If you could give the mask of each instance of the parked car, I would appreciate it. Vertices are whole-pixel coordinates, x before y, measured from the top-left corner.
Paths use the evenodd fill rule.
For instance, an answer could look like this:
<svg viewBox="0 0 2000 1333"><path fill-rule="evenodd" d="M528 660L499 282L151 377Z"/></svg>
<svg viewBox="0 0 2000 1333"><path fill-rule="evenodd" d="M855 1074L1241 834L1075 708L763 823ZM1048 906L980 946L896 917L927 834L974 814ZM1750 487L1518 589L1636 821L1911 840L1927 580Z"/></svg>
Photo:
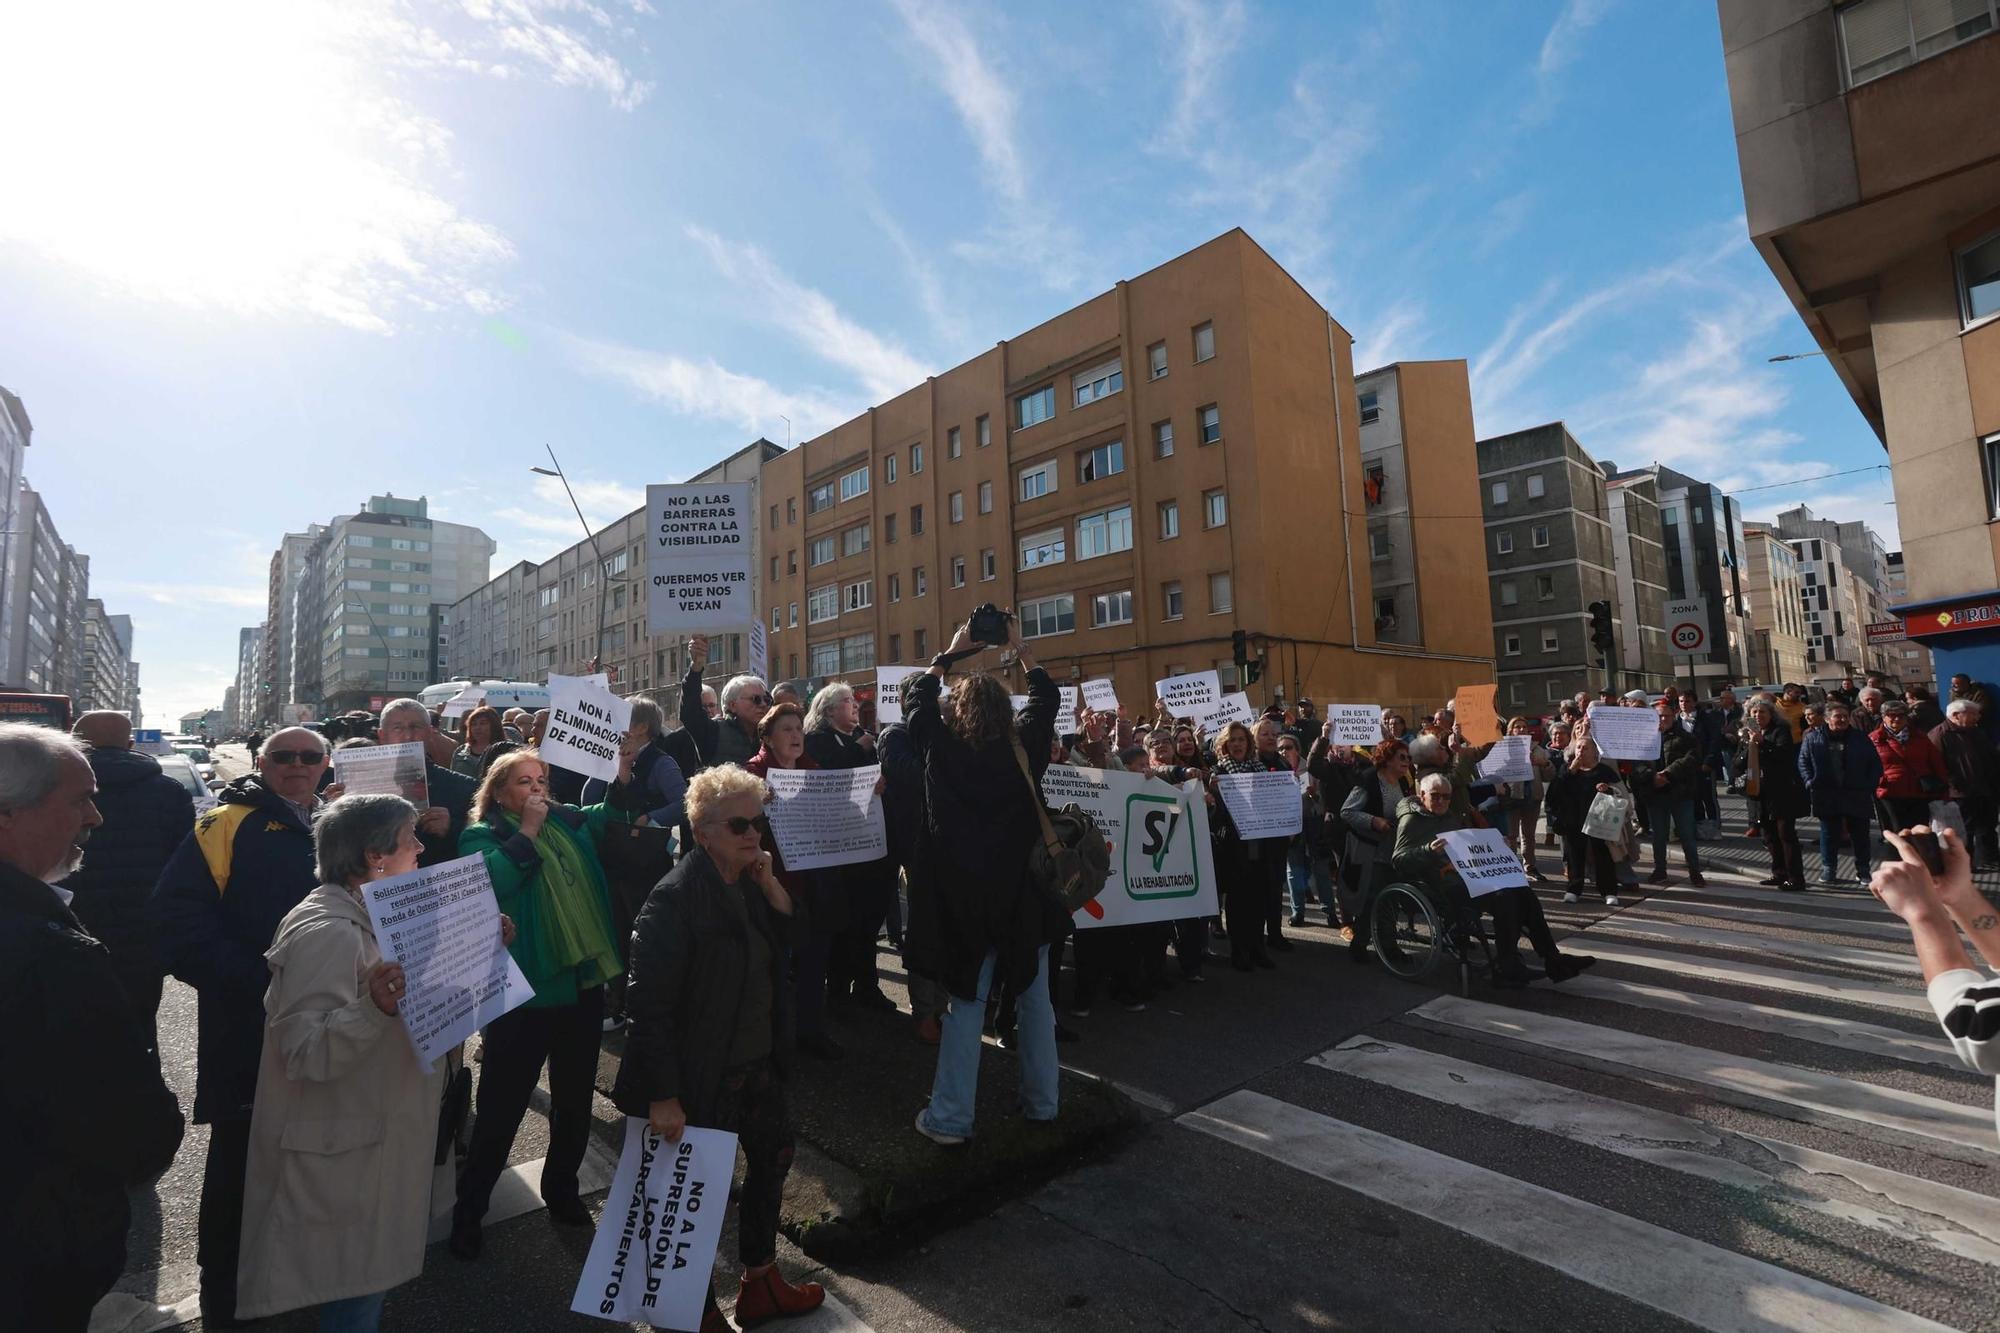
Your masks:
<svg viewBox="0 0 2000 1333"><path fill-rule="evenodd" d="M208 782L201 776L192 760L181 754L154 755L164 773L185 787L193 800L195 811L198 815L218 804Z"/></svg>
<svg viewBox="0 0 2000 1333"><path fill-rule="evenodd" d="M185 757L193 763L199 776L205 781L213 785L216 779L215 767L209 751L204 746L181 743L173 746L175 753Z"/></svg>

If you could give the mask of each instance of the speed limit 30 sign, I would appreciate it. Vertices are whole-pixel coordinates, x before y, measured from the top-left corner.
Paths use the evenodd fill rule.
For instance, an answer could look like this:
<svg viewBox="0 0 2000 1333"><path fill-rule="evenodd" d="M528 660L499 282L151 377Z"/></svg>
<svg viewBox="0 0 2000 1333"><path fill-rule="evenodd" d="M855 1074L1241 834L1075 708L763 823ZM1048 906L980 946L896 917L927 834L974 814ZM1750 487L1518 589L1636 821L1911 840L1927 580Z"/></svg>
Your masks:
<svg viewBox="0 0 2000 1333"><path fill-rule="evenodd" d="M1665 608L1665 628L1671 652L1683 655L1694 655L1705 651L1708 641L1708 617L1704 598L1667 602Z"/></svg>

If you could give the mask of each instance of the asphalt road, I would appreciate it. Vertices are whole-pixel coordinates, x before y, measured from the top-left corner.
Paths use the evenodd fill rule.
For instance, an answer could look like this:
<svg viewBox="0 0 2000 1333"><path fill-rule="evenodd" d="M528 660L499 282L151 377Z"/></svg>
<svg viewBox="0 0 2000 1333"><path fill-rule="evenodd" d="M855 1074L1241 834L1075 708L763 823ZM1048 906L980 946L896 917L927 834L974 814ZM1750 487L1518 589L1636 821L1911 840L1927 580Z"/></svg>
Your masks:
<svg viewBox="0 0 2000 1333"><path fill-rule="evenodd" d="M1990 1082L1953 1064L1926 1006L1905 932L1859 885L1793 896L1751 886L1762 870L1754 845L1737 836L1709 849L1709 887L1627 896L1618 910L1541 895L1565 948L1600 960L1578 984L1459 998L1454 977L1418 985L1354 964L1326 926L1300 929L1278 972L1237 975L1223 967L1131 1014L1101 1003L1063 1053L1066 1064L1116 1082L1149 1109L1149 1124L1113 1154L889 1261L826 1272L784 1246L784 1266L826 1282L839 1307L790 1326L799 1329L1537 1329L2000 1330L2000 1159ZM603 1328L566 1310L589 1237L529 1212L490 1228L486 1259L466 1266L435 1248L423 1278L390 1295L386 1326L416 1329ZM203 1136L196 1131L135 1230L129 1303L104 1307L98 1329L159 1327L138 1298L193 1309L192 1228ZM184 1098L191 1094L192 997L171 983L160 1020L169 1071ZM532 1112L516 1156L530 1172L544 1125ZM302 1315L270 1326L311 1328ZM606 1144L614 1119L599 1103Z"/></svg>

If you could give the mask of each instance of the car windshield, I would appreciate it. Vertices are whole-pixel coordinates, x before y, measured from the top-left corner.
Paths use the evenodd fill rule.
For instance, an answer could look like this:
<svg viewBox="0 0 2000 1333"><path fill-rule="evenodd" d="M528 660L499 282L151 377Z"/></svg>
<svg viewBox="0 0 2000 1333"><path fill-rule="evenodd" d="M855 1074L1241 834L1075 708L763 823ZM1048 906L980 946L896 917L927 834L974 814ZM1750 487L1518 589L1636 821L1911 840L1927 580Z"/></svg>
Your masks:
<svg viewBox="0 0 2000 1333"><path fill-rule="evenodd" d="M176 752L187 757L196 763L211 763L209 752L201 746L175 746Z"/></svg>
<svg viewBox="0 0 2000 1333"><path fill-rule="evenodd" d="M164 773L179 782L189 791L190 795L199 798L209 795L207 787L193 767L192 763L162 757L161 766Z"/></svg>

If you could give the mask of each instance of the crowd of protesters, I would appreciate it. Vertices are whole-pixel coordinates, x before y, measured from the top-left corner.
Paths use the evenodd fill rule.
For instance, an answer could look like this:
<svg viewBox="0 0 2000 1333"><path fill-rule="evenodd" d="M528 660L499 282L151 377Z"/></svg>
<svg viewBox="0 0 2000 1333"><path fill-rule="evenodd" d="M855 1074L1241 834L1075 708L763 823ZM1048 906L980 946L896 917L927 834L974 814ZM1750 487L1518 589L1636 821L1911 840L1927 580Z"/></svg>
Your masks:
<svg viewBox="0 0 2000 1333"><path fill-rule="evenodd" d="M1017 1054L1024 1119L1053 1121L1061 1108L1056 1048L1103 1002L1134 1012L1222 961L1243 974L1275 969L1316 911L1363 967L1400 947L1375 921L1387 885L1416 886L1452 924L1489 942L1495 988L1572 979L1594 960L1561 951L1531 888L1468 896L1444 850L1453 830L1495 828L1519 857L1524 876L1617 906L1650 845L1650 885L1671 883L1668 842L1678 842L1688 885L1703 886L1703 847L1722 837L1720 792L1740 791L1771 859L1769 887L1807 889L1799 819L1819 821L1819 884L1869 878L1874 833L1951 826L1969 869L1999 869L2000 760L1986 688L1960 676L1942 710L1921 687L1893 695L1879 682L1808 691L1577 695L1550 717L1506 719L1503 734L1527 737L1530 779L1491 782L1479 771L1494 742L1473 742L1448 707L1418 719L1388 708L1370 745L1342 745L1308 700L1206 731L1156 705L1150 717L1061 706L1059 689L1018 636L977 638L969 622L925 671L902 682L901 719L869 733L855 691L836 682L806 698L749 674L706 685L707 640L692 640L676 729L654 702L636 699L614 779L585 781L541 757L548 712L475 707L449 735L417 700L256 738L254 767L197 820L182 788L132 752L129 722L86 713L73 735L0 725L0 974L46 976L43 1020L0 1028L10 1071L41 1070L30 1105L11 1078L7 1111L30 1171L6 1183L0 1297L39 1327L79 1330L124 1263L125 1191L166 1169L184 1126L159 1070L154 1020L166 974L196 991L199 1047L192 1118L210 1128L198 1221L201 1314L212 1329L312 1306L324 1330L377 1328L386 1292L421 1272L430 1219L450 1211L449 1252L479 1262L487 1206L537 1086L547 1079L550 1130L539 1190L554 1223L592 1225L579 1188L604 1037L626 1029L612 1101L670 1138L691 1123L736 1131L748 1166L737 1200L742 1274L734 1311L742 1326L817 1308L825 1292L777 1271L777 1213L793 1152L794 1060L847 1060L838 1030L855 1015L904 1011L880 986L879 940L903 957L911 1038L936 1048L935 1077L914 1131L945 1147L972 1136L983 1032ZM1219 910L1178 921L1081 930L1024 867L1041 831L1040 780L1057 763L1147 775L1200 796L1210 822ZM476 1103L462 1049L427 1071L400 1034L401 968L384 959L362 900L365 884L467 855L485 861L507 949L535 995L482 1030ZM771 771L879 768L889 852L877 860L814 870L787 867L766 813ZM399 742L424 747L429 802L346 794L332 776L334 747ZM1299 779L1300 833L1267 838L1240 833L1219 779L1276 771ZM1592 733L1592 704L1653 710L1661 738L1657 759L1608 759ZM1025 705L975 661L996 648L1026 676ZM704 1333L727 1328L710 1292Z"/></svg>

